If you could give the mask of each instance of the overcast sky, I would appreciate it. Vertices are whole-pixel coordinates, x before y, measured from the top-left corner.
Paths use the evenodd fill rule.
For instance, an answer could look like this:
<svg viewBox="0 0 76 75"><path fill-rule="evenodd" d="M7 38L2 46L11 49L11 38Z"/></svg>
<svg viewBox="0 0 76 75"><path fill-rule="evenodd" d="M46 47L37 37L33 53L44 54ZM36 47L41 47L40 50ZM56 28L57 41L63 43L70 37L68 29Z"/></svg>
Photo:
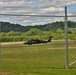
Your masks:
<svg viewBox="0 0 76 75"><path fill-rule="evenodd" d="M64 15L64 6L67 6L68 8L68 15L76 15L76 0L0 0L0 14L27 14L25 15L30 14L35 15L37 14L44 15L48 14L46 15ZM26 16L28 17L22 16L2 16L0 15L1 20L0 18L1 22L2 21L14 23L19 23L19 24L27 26L25 25L36 25L49 23L57 21L64 21L64 16L63 18L59 17L61 18L55 17L32 17ZM72 17L68 18L68 20L76 21L76 17L70 18Z"/></svg>

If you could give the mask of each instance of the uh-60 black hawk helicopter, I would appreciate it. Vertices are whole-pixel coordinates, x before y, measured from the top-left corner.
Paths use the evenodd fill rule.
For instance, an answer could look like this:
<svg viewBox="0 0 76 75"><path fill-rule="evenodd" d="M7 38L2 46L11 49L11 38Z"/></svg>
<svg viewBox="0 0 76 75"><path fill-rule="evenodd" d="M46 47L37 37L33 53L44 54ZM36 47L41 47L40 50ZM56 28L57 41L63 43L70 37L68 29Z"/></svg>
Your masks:
<svg viewBox="0 0 76 75"><path fill-rule="evenodd" d="M46 43L51 42L52 35L47 41L36 39L31 39L23 43L23 44L27 44L30 45L35 44Z"/></svg>

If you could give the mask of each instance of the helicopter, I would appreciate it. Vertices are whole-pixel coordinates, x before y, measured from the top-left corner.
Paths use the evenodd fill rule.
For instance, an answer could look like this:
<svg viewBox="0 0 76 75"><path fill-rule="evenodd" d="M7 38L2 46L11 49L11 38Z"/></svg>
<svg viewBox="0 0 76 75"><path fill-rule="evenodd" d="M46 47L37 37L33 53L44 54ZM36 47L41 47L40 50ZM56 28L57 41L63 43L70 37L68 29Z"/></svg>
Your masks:
<svg viewBox="0 0 76 75"><path fill-rule="evenodd" d="M35 44L46 43L51 42L52 35L47 41L36 39L31 39L23 43L23 44L27 44L30 45Z"/></svg>

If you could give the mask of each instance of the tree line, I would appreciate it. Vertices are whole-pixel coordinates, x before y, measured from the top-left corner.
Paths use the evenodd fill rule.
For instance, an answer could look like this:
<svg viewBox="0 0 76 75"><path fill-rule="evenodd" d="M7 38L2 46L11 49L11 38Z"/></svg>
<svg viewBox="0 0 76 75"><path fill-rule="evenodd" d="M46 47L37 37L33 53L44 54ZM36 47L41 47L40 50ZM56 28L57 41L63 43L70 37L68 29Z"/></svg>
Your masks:
<svg viewBox="0 0 76 75"><path fill-rule="evenodd" d="M65 31L60 28L54 31L53 30L47 31L43 31L39 29L35 28L31 28L29 31L25 32L17 32L13 31L7 32L1 32L0 34L0 38L2 42L10 42L21 41L25 41L29 39L35 38L36 39L46 40L47 39L51 36L53 36L52 40L64 40L65 38ZM68 30L68 35L70 40L76 40L76 28L72 29L74 28Z"/></svg>
<svg viewBox="0 0 76 75"><path fill-rule="evenodd" d="M64 22L63 21L57 22L59 21L55 22L54 22L42 25L28 26L24 25L26 26L23 26L19 24L15 24L8 22L0 22L1 26L0 25L1 29L0 27L2 33L3 32L8 32L12 31L17 32L26 32L30 30L31 28L35 28L39 29L43 31L50 31L50 30L54 31L60 28L60 29L64 30ZM76 22L70 21L66 22L68 23L68 27L71 28L76 28Z"/></svg>

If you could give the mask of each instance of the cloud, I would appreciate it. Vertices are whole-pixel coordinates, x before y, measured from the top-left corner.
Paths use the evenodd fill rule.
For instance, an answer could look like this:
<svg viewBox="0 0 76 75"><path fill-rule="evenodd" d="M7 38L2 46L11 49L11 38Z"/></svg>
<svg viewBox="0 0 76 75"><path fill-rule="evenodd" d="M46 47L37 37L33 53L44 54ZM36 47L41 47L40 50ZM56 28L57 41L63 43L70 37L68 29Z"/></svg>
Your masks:
<svg viewBox="0 0 76 75"><path fill-rule="evenodd" d="M53 7L52 5L52 7L41 9L40 8L39 13L44 13L42 14L46 13L47 15L47 13L52 14L57 14L61 12L64 12L64 8L62 7L58 8L60 7Z"/></svg>
<svg viewBox="0 0 76 75"><path fill-rule="evenodd" d="M0 0L0 14L33 14L34 15L39 14L43 15L47 14L51 15L49 14L54 15L64 15L64 6L67 5L69 9L68 10L68 15L71 15L76 14L76 9L74 8L72 9L71 7L71 11L69 7L74 5L75 8L76 6L76 1L74 0ZM1 16L2 20L9 21L15 23L19 23L23 25L29 25L42 24L49 23L55 21L64 20L64 18L53 17L47 18L49 17L44 18L40 17L30 17L20 16L16 16L10 17L12 16L4 17L6 16ZM76 21L74 19L68 18L70 19Z"/></svg>

